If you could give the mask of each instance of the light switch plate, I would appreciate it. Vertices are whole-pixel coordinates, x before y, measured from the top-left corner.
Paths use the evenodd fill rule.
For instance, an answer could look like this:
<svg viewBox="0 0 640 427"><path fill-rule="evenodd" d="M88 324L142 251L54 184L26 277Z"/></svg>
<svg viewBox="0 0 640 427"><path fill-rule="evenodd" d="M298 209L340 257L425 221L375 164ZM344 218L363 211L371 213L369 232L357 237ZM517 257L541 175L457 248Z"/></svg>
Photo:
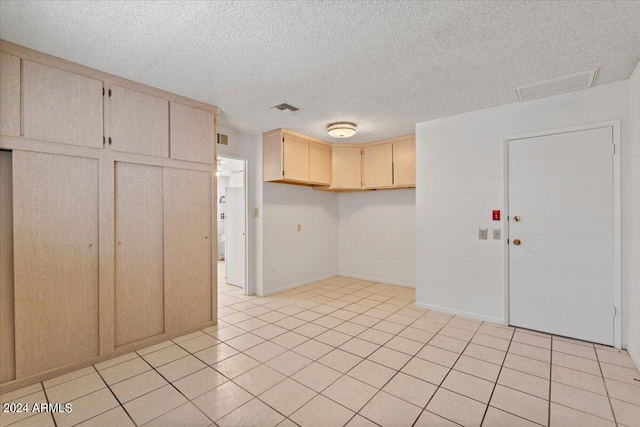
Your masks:
<svg viewBox="0 0 640 427"><path fill-rule="evenodd" d="M501 238L501 230L499 229L493 229L493 239L496 240L500 240Z"/></svg>
<svg viewBox="0 0 640 427"><path fill-rule="evenodd" d="M479 228L478 239L485 240L487 240L488 232L488 228Z"/></svg>

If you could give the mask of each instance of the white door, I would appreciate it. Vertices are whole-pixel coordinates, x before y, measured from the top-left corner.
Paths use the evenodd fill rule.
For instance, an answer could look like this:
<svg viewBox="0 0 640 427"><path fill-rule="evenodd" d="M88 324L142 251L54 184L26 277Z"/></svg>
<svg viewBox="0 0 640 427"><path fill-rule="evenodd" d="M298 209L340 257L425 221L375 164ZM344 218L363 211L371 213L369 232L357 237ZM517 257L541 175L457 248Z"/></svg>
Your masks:
<svg viewBox="0 0 640 427"><path fill-rule="evenodd" d="M246 248L246 236L245 225L246 219L245 196L245 187L226 187L226 214L225 218L226 228L226 238L225 255L227 283L245 288L246 282L246 270L245 266Z"/></svg>
<svg viewBox="0 0 640 427"><path fill-rule="evenodd" d="M613 136L611 127L605 127L509 141L508 145L509 237L509 275L510 321L512 325L609 345L614 345L614 321L613 317L614 295L614 234L613 161L612 152Z"/></svg>

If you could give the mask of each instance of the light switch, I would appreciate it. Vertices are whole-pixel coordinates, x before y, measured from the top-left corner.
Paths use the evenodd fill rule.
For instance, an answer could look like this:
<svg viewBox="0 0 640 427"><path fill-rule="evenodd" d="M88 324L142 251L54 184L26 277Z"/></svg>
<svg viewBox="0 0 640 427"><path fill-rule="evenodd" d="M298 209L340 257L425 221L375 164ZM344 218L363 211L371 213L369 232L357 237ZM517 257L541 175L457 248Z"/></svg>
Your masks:
<svg viewBox="0 0 640 427"><path fill-rule="evenodd" d="M501 230L499 229L493 229L493 239L496 240L500 240L501 238Z"/></svg>
<svg viewBox="0 0 640 427"><path fill-rule="evenodd" d="M259 209L257 208L255 208L254 213L254 217L257 218L259 217Z"/></svg>
<svg viewBox="0 0 640 427"><path fill-rule="evenodd" d="M488 233L488 229L486 228L479 228L478 239L485 240L487 240Z"/></svg>

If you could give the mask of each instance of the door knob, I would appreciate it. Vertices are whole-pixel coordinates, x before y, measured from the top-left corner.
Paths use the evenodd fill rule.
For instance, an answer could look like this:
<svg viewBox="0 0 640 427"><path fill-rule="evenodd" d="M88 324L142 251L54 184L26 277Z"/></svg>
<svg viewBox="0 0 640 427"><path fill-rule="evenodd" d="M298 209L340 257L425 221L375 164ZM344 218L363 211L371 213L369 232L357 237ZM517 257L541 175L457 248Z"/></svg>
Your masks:
<svg viewBox="0 0 640 427"><path fill-rule="evenodd" d="M515 222L520 222L521 219L520 216L517 215L513 217L514 221Z"/></svg>
<svg viewBox="0 0 640 427"><path fill-rule="evenodd" d="M517 246L521 244L521 241L518 239L514 239L513 242L513 244Z"/></svg>

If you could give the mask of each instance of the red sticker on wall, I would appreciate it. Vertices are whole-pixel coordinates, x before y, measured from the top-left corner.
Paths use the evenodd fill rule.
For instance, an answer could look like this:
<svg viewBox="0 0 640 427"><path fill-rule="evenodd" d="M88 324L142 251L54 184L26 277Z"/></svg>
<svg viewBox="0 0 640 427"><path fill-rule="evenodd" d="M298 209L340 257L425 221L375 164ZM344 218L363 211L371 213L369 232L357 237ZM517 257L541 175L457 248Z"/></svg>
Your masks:
<svg viewBox="0 0 640 427"><path fill-rule="evenodd" d="M492 217L494 221L499 221L500 219L500 210L493 210L492 213Z"/></svg>

